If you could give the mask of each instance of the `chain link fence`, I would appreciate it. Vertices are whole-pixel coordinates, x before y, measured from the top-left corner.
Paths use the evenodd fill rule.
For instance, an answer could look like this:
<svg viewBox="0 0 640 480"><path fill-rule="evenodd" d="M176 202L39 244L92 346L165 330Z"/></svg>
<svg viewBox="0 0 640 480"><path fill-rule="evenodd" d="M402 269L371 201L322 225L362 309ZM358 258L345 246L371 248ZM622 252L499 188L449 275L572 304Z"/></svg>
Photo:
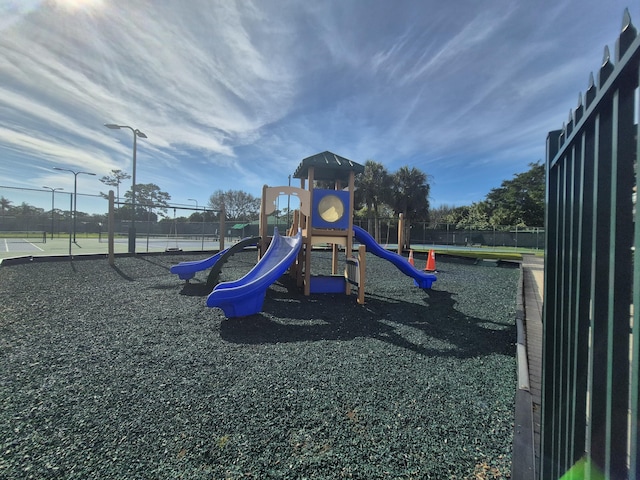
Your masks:
<svg viewBox="0 0 640 480"><path fill-rule="evenodd" d="M73 193L53 189L43 190L0 186L0 237L5 243L22 242L38 243L50 240L71 238L74 243L84 239L97 239L99 243L107 243L106 234L108 226L108 200L102 196L78 193L76 206ZM174 247L177 242L188 243L188 249L214 249L222 234L231 241L260 234L258 218L252 221L227 219L222 232L218 213L202 207L175 204L163 209L153 205L139 204L135 224L139 246L138 251L149 251L149 245L155 243L156 251L164 241L166 247ZM534 249L543 250L545 246L544 227L497 226L488 228L478 228L472 225L464 226L449 224L431 224L427 222L414 222L408 226L405 236L412 246L435 246ZM398 233L398 218L384 218L379 220L377 233L372 220L355 219L354 224L368 231L382 245L397 245ZM120 204L123 208L119 211L116 204L114 227L117 241L125 241L131 224L131 210ZM269 217L269 234L275 226L282 232L287 231L291 217L285 214Z"/></svg>
<svg viewBox="0 0 640 480"><path fill-rule="evenodd" d="M545 228L539 227L500 226L479 227L472 225L461 226L454 224L432 224L428 222L414 222L409 225L405 237L410 239L409 244L415 246L423 245L428 246L479 247L531 249L545 250ZM378 220L380 225L376 234L373 221L355 219L354 223L374 235L379 244L397 244L398 234L398 220L393 218L386 218Z"/></svg>

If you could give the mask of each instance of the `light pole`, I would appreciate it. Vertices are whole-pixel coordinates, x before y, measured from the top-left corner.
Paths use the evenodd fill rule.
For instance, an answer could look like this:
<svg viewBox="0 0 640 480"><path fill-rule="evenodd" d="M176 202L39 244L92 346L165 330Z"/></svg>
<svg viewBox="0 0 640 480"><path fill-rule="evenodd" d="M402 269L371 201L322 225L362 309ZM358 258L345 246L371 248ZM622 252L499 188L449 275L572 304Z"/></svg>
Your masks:
<svg viewBox="0 0 640 480"><path fill-rule="evenodd" d="M52 195L51 214L51 237L49 238L53 239L54 229L54 215L55 195L55 191L59 190L63 190L63 188L57 187L58 188L53 188L48 186L44 186L41 188L43 188L51 190Z"/></svg>
<svg viewBox="0 0 640 480"><path fill-rule="evenodd" d="M70 169L66 169L58 167L53 167L54 170L71 172L74 176L74 183L73 206L73 242L76 243L76 231L77 209L77 175L83 174L95 176L97 174L83 171L75 171Z"/></svg>
<svg viewBox="0 0 640 480"><path fill-rule="evenodd" d="M132 211L133 209L131 225L129 230L128 249L129 253L135 253L136 244L135 243L136 237L135 224L136 202L136 165L137 143L137 138L148 138L146 134L139 130L127 125L109 124L104 124L105 127L112 129L117 129L128 128L133 134L133 150L132 183Z"/></svg>
<svg viewBox="0 0 640 480"><path fill-rule="evenodd" d="M204 214L204 210L203 208L202 219L202 239L201 250L205 251L204 250L204 239L205 231ZM195 199L188 198L189 201L194 201L196 205L196 212L198 209L198 201Z"/></svg>

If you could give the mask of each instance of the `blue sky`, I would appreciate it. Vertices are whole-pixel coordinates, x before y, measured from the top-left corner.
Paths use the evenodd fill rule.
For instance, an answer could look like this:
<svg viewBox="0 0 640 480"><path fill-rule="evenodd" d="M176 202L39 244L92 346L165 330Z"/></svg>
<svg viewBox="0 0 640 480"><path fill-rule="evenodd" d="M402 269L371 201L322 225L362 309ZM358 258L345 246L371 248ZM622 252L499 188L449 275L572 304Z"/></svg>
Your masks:
<svg viewBox="0 0 640 480"><path fill-rule="evenodd" d="M403 166L416 167L430 176L432 205L469 205L544 156L547 131L560 128L601 63L605 44L613 50L627 5L634 21L640 25L638 4L617 0L343 0L311 1L277 0L135 0L0 0L0 185L39 189L44 185L73 191L73 176L52 167L95 172L97 176L78 176L78 193L95 194L108 188L97 180L114 169L132 171L132 132L106 129L102 124L115 123L141 129L149 138L138 140L137 183L156 183L178 204L204 204L215 190L243 190L259 197L262 185L285 185L302 158L327 150L363 164L368 158L384 164L391 173ZM50 195L0 188L0 194L18 204L24 201L49 210ZM106 209L103 201L79 200L78 210L103 213Z"/></svg>

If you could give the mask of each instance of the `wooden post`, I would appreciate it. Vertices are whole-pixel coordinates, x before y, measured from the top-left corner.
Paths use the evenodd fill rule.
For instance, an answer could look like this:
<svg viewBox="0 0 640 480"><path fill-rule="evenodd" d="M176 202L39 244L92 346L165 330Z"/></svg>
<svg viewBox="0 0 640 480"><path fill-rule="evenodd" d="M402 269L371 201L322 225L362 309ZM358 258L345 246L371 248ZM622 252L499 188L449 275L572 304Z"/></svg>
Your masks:
<svg viewBox="0 0 640 480"><path fill-rule="evenodd" d="M397 253L400 255L404 254L403 253L403 247L404 225L404 221L403 214L401 213L399 214L398 225L398 242Z"/></svg>
<svg viewBox="0 0 640 480"><path fill-rule="evenodd" d="M357 303L363 305L365 302L365 296L364 298L365 291L366 269L366 248L364 245L360 245L358 250L359 266L360 273L359 277L360 277L358 288L358 296Z"/></svg>
<svg viewBox="0 0 640 480"><path fill-rule="evenodd" d="M108 197L108 261L110 266L115 266L114 245L114 228L115 230L114 222L114 194L113 190L109 190Z"/></svg>
<svg viewBox="0 0 640 480"><path fill-rule="evenodd" d="M345 252L347 259L352 255L353 245L353 218L355 183L355 175L354 171L350 171L349 174L348 184L349 196L349 204L350 208L348 213L349 219L348 218L347 236L346 243ZM347 285L346 288L350 289L350 286Z"/></svg>
<svg viewBox="0 0 640 480"><path fill-rule="evenodd" d="M220 251L224 250L225 225L225 215L226 217L225 207L223 203L220 213L220 230L219 245L219 249Z"/></svg>
<svg viewBox="0 0 640 480"><path fill-rule="evenodd" d="M258 258L261 258L266 250L268 245L268 215L266 214L267 200L267 190L268 186L265 184L262 189L261 206L260 212L259 227L259 235L260 237L258 251Z"/></svg>
<svg viewBox="0 0 640 480"><path fill-rule="evenodd" d="M332 275L336 275L338 271L338 266L339 248L338 244L332 244ZM334 184L334 190L339 191L341 188L341 184L340 180L336 180ZM347 249L345 253L347 259L350 255L350 253Z"/></svg>
<svg viewBox="0 0 640 480"><path fill-rule="evenodd" d="M334 243L333 245L332 243L332 262L331 273L332 275L336 275L338 271L338 269L339 245ZM348 253L347 251L347 255L348 257Z"/></svg>
<svg viewBox="0 0 640 480"><path fill-rule="evenodd" d="M309 215L307 219L307 242L305 246L304 283L304 296L310 296L311 267L312 233L313 218L312 220L313 208L310 208ZM314 169L315 167L311 166L308 169L308 188L310 193L309 196L309 205L312 206L313 204Z"/></svg>
<svg viewBox="0 0 640 480"><path fill-rule="evenodd" d="M359 245L357 256L348 256L346 260L345 275L346 295L350 295L352 287L355 286L358 290L357 304L365 304L364 298L366 275L366 247L363 245Z"/></svg>

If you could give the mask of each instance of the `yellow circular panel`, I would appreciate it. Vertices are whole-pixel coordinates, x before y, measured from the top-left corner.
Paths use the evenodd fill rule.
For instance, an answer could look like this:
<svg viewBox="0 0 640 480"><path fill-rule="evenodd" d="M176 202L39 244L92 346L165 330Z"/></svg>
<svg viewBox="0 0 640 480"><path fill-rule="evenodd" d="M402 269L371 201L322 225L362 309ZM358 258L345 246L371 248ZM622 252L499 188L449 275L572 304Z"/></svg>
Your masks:
<svg viewBox="0 0 640 480"><path fill-rule="evenodd" d="M344 214L344 207L343 203L340 198L334 195L327 195L322 198L318 204L318 212L320 216L324 221L329 222L335 222L341 219Z"/></svg>

